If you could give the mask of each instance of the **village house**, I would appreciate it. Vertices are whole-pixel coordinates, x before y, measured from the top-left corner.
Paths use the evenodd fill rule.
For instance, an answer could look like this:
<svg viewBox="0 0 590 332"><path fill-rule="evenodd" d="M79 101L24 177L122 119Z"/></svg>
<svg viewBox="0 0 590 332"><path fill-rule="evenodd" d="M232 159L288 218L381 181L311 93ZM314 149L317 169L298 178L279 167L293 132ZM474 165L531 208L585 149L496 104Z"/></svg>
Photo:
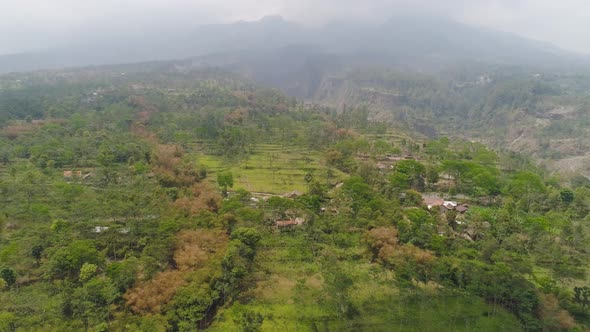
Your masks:
<svg viewBox="0 0 590 332"><path fill-rule="evenodd" d="M441 211L442 213L446 213L448 211L456 211L461 214L463 214L468 211L469 207L469 205L464 203L462 204L452 201L445 201L443 205L441 207Z"/></svg>
<svg viewBox="0 0 590 332"><path fill-rule="evenodd" d="M301 225L306 221L302 218L290 218L292 219L284 220L279 220L275 221L275 226L278 230L278 228L282 228Z"/></svg>
<svg viewBox="0 0 590 332"><path fill-rule="evenodd" d="M435 207L439 207L441 213L445 213L448 211L456 211L461 214L463 214L468 211L469 205L464 203L460 204L454 201L446 201L442 198L438 197L431 197L427 196L423 197L423 201L424 205L426 205L429 210Z"/></svg>
<svg viewBox="0 0 590 332"><path fill-rule="evenodd" d="M424 197L423 199L423 203L428 207L426 208L431 209L434 207L439 207L443 205L445 201L444 200L444 199L437 197Z"/></svg>
<svg viewBox="0 0 590 332"><path fill-rule="evenodd" d="M448 211L455 210L455 209L458 205L458 203L453 201L444 201L440 208L442 213L444 213Z"/></svg>
<svg viewBox="0 0 590 332"><path fill-rule="evenodd" d="M456 211L462 214L468 211L469 206L466 204L462 204L456 207L455 208Z"/></svg>

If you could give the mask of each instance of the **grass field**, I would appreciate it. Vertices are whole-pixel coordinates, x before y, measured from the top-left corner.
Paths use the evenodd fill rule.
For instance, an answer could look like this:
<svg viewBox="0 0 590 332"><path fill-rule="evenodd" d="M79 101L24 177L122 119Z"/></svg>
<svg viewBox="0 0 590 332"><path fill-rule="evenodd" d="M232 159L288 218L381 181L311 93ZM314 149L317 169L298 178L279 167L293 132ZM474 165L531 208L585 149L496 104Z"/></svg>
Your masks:
<svg viewBox="0 0 590 332"><path fill-rule="evenodd" d="M216 182L216 173L230 171L234 176L234 189L242 188L252 192L261 192L279 194L295 191L305 192L307 188L305 177L309 171L320 183L329 182L333 184L338 182L345 177L343 173L331 167L332 175L328 179L328 171L329 167L324 164L320 152L310 152L300 147L286 146L275 144L260 144L255 147L253 152L248 158L235 162L230 161L220 156L203 154L198 157L198 163L206 167L210 175L210 180Z"/></svg>

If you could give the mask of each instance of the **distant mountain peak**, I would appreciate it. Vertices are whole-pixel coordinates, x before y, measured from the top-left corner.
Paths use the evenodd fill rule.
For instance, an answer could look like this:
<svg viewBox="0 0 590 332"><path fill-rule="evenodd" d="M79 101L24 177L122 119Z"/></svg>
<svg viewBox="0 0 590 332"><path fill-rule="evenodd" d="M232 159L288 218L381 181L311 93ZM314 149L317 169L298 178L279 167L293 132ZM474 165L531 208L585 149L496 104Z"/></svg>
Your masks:
<svg viewBox="0 0 590 332"><path fill-rule="evenodd" d="M200 26L193 31L165 34L145 40L135 40L124 35L104 43L90 40L82 46L62 47L25 56L0 56L0 72L6 72L80 65L124 63L185 58L197 56L238 52L252 53L262 51L277 50L280 54L285 46L296 45L307 48L311 45L325 53L344 56L363 54L372 54L376 56L365 60L365 65L371 65L379 58L379 63L407 67L439 67L445 64L459 63L469 60L490 63L545 67L550 66L568 67L577 66L590 67L590 58L575 55L545 43L541 43L513 34L471 26L448 17L413 14L406 15L394 14L387 21L378 23L351 21L334 21L322 26L310 26L287 20L278 15L264 16L258 20L237 22L230 24L212 24Z"/></svg>

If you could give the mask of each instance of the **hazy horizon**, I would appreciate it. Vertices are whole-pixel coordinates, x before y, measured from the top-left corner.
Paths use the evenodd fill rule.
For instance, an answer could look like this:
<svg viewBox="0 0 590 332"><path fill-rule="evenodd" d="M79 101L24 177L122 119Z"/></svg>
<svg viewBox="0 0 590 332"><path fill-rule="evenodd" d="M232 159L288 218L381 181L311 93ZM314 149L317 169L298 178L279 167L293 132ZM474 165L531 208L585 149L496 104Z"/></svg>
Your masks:
<svg viewBox="0 0 590 332"><path fill-rule="evenodd" d="M406 15L422 15L446 17L468 25L514 33L527 38L550 43L569 51L590 54L590 40L584 36L584 31L590 31L590 3L579 0L550 1L516 0L471 1L463 0L438 1L428 0L409 1L405 0L373 0L360 2L349 0L298 1L254 0L237 1L233 0L132 0L118 1L112 0L79 2L71 0L57 0L50 3L40 0L0 3L0 55L22 53L67 46L72 44L89 43L113 39L118 40L148 38L155 34L164 35L194 29L205 24L228 23L240 21L255 21L263 17L277 15L288 21L304 24L319 25L338 20L368 22L382 22L393 16Z"/></svg>

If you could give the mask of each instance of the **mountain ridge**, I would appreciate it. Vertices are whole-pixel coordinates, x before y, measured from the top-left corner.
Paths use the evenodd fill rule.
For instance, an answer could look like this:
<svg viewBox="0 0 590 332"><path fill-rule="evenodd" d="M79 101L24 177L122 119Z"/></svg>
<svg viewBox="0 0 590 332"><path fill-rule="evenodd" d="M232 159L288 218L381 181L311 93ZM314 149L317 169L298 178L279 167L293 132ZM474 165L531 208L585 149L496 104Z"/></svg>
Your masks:
<svg viewBox="0 0 590 332"><path fill-rule="evenodd" d="M281 17L273 16L256 21L203 25L189 31L169 31L162 34L152 34L143 40L139 37L103 38L99 41L87 40L69 46L34 52L6 55L0 55L0 73L79 66L141 62L159 60L171 60L224 53L271 51L295 45L312 45L322 53L346 55L362 53L373 53L389 58L390 64L407 63L425 67L473 59L494 63L566 68L579 67L590 68L590 57L563 50L549 43L535 41L510 33L469 26L449 19L420 16L406 17L394 16L382 23L370 23L332 22L320 27L313 27L287 21Z"/></svg>

